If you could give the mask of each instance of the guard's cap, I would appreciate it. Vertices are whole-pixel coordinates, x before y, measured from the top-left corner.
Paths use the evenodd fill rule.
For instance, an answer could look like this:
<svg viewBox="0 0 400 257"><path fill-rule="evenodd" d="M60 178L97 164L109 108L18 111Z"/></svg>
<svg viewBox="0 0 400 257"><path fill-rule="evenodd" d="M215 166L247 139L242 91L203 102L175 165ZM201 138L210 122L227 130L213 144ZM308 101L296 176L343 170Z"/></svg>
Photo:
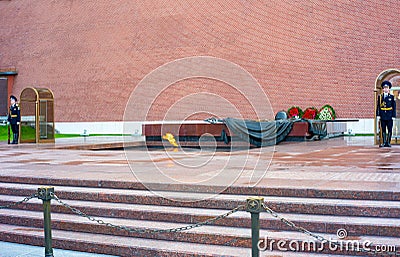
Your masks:
<svg viewBox="0 0 400 257"><path fill-rule="evenodd" d="M11 94L10 99L15 99L13 100L17 101L17 99L13 94L12 96Z"/></svg>
<svg viewBox="0 0 400 257"><path fill-rule="evenodd" d="M388 86L390 89L392 86L392 84L388 81L383 81L381 85L382 89L383 88L386 86Z"/></svg>

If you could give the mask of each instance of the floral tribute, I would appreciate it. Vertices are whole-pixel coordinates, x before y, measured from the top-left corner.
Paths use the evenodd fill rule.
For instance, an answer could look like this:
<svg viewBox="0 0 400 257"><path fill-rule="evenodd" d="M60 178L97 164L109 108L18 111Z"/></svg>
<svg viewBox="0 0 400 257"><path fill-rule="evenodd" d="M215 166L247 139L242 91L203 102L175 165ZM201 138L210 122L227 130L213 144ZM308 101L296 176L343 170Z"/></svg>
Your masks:
<svg viewBox="0 0 400 257"><path fill-rule="evenodd" d="M322 107L319 112L318 119L323 120L334 120L336 117L335 111L334 111L333 107L327 104Z"/></svg>
<svg viewBox="0 0 400 257"><path fill-rule="evenodd" d="M314 119L318 118L318 110L314 107L308 107L304 112L302 116L303 119Z"/></svg>
<svg viewBox="0 0 400 257"><path fill-rule="evenodd" d="M332 120L336 119L336 115L335 111L331 105L327 104L322 107L319 110L314 107L309 107L303 111L302 110L299 106L293 106L289 108L287 112L288 116L288 118L300 118L305 119L326 120Z"/></svg>
<svg viewBox="0 0 400 257"><path fill-rule="evenodd" d="M293 106L289 108L287 112L288 114L288 118L299 118L303 116L303 112L301 108L297 106Z"/></svg>

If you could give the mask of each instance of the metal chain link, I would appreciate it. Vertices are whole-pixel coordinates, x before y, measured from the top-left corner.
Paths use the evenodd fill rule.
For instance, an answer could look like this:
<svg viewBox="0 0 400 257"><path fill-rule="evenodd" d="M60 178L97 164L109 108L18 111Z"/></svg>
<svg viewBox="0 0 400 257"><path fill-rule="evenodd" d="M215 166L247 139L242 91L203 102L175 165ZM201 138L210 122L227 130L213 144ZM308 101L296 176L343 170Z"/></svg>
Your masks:
<svg viewBox="0 0 400 257"><path fill-rule="evenodd" d="M63 206L67 208L77 215L84 217L91 221L97 222L98 224L121 230L124 230L133 233L148 233L152 234L159 233L167 233L180 232L188 230L206 225L210 225L235 213L239 211L244 209L245 205L240 205L228 212L224 214L206 220L198 223L181 227L168 229L150 229L146 228L142 229L136 229L130 228L126 226L113 224L94 217L87 214L78 209L71 206L60 199L53 193L50 193L50 196ZM278 219L288 226L302 233L312 237L324 243L328 242L331 244L338 246L342 246L338 241L334 241L313 233L306 229L297 225L291 221L281 216L276 212L267 206L262 202L262 206L265 211L274 217ZM358 249L353 249L353 251L361 252L369 254L391 255L400 256L400 253L396 252L380 252L376 250L367 250L363 248ZM17 205L27 202L32 199L38 197L38 193L35 193L30 196L26 197L20 201L10 204L4 206L0 206L0 209L10 208Z"/></svg>
<svg viewBox="0 0 400 257"><path fill-rule="evenodd" d="M123 230L134 233L148 233L152 234L159 233L163 233L180 232L188 230L206 225L210 225L214 223L219 220L223 219L229 216L238 211L243 210L245 206L241 205L224 214L209 219L205 221L190 225L176 228L166 229L150 229L146 228L142 229L136 229L130 228L126 226L120 225L115 225L111 223L102 220L89 215L78 209L71 206L60 199L53 193L49 194L59 203L70 210L74 213L78 215L86 218L91 221L97 222L98 224L121 230Z"/></svg>
<svg viewBox="0 0 400 257"><path fill-rule="evenodd" d="M336 246L342 247L343 245L336 241L331 240L324 237L311 232L308 230L302 227L296 225L296 224L289 220L281 216L263 203L262 205L265 211L270 214L284 223L288 226L302 233L310 236L324 243L328 242ZM361 252L369 254L391 255L400 256L400 253L396 252L380 252L376 250L372 250L372 249L368 250L363 248L359 248L357 249L352 250L354 251Z"/></svg>
<svg viewBox="0 0 400 257"><path fill-rule="evenodd" d="M0 209L4 209L13 207L20 204L27 202L32 199L38 197L37 193L34 194L30 196L26 197L23 199L17 202L9 204L4 206L0 206Z"/></svg>

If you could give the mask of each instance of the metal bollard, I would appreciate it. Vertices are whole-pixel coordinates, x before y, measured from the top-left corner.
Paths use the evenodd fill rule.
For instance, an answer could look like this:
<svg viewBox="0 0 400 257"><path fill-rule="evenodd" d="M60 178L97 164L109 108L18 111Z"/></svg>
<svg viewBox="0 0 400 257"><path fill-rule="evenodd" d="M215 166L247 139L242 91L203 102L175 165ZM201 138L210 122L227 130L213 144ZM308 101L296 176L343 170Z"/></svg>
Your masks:
<svg viewBox="0 0 400 257"><path fill-rule="evenodd" d="M38 188L38 198L43 200L44 221L44 225L45 247L45 257L54 257L53 254L52 244L51 225L51 216L50 203L52 198L51 193L54 193L54 187L40 187L42 188Z"/></svg>
<svg viewBox="0 0 400 257"><path fill-rule="evenodd" d="M251 213L252 233L252 257L259 257L259 251L258 246L260 231L259 213L263 211L262 205L264 201L264 197L251 197L247 199L246 206L246 211Z"/></svg>

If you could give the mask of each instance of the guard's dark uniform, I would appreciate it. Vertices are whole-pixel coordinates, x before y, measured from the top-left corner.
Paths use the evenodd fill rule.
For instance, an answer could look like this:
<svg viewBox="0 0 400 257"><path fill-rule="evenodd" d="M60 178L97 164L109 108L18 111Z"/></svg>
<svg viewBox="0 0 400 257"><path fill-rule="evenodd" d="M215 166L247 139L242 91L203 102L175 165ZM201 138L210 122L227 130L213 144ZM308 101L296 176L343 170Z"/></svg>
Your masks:
<svg viewBox="0 0 400 257"><path fill-rule="evenodd" d="M20 108L18 104L16 103L15 105L11 105L9 111L8 120L10 123L13 134L13 139L12 144L16 144L18 143L19 125L21 119L20 112Z"/></svg>
<svg viewBox="0 0 400 257"><path fill-rule="evenodd" d="M377 107L377 111L376 116L380 116L380 120L383 140L384 144L384 146L390 146L391 138L392 134L393 120L396 116L396 104L395 97L389 93L386 97L385 97L383 93L378 96Z"/></svg>

